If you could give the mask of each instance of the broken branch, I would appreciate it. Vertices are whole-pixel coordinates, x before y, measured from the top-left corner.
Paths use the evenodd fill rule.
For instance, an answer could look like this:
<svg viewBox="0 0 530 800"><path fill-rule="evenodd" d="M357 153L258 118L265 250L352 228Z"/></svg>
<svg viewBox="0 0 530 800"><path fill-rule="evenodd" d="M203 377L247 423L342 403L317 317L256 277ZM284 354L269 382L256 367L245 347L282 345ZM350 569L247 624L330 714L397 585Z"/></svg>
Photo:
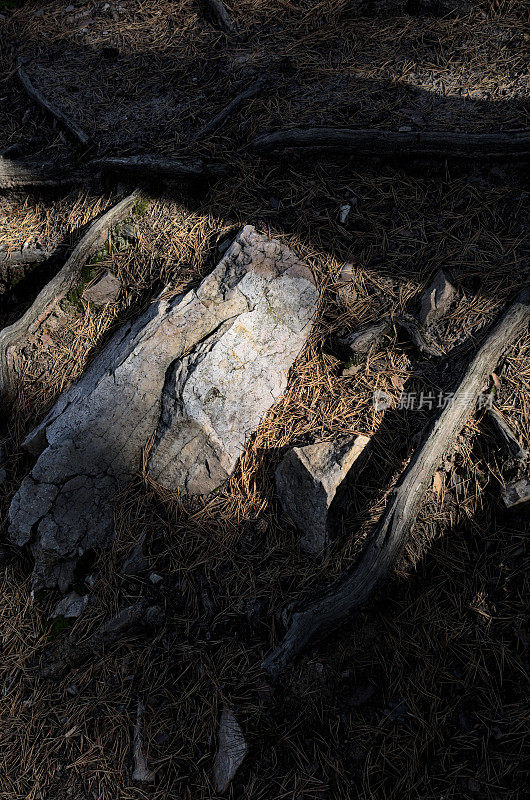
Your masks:
<svg viewBox="0 0 530 800"><path fill-rule="evenodd" d="M109 157L92 160L88 166L107 172L137 177L167 179L217 177L226 175L228 168L222 164L211 162L206 162L201 159L190 161L182 161L174 158L147 154L143 155L120 157Z"/></svg>
<svg viewBox="0 0 530 800"><path fill-rule="evenodd" d="M492 406L487 409L485 416L501 441L506 446L512 457L522 462L526 462L530 455L528 451L522 448L515 434L502 415L496 407Z"/></svg>
<svg viewBox="0 0 530 800"><path fill-rule="evenodd" d="M200 140L205 138L215 130L220 127L225 120L242 105L244 101L254 97L260 93L266 87L266 80L260 79L241 92L216 115L199 130L193 137L194 141Z"/></svg>
<svg viewBox="0 0 530 800"><path fill-rule="evenodd" d="M422 155L442 157L495 157L526 156L530 155L530 132L526 131L511 133L456 133L449 131L420 131L400 132L372 129L355 129L320 127L306 129L300 128L286 129L259 136L252 141L250 147L255 151L266 152L281 148L293 148L307 151L326 150L353 155L384 156L417 156Z"/></svg>
<svg viewBox="0 0 530 800"><path fill-rule="evenodd" d="M16 352L19 345L36 332L39 327L60 300L64 298L73 285L86 261L102 242L110 227L124 217L141 195L138 189L129 195L111 208L91 225L59 272L41 291L31 306L20 319L0 332L0 396L9 392L12 382L12 376L15 369Z"/></svg>
<svg viewBox="0 0 530 800"><path fill-rule="evenodd" d="M18 77L27 93L43 110L51 115L75 138L86 148L91 144L91 138L72 120L54 104L47 99L33 84L25 71L20 66L17 73Z"/></svg>
<svg viewBox="0 0 530 800"><path fill-rule="evenodd" d="M22 188L32 186L45 186L54 187L67 185L86 179L86 173L81 170L66 169L56 162L39 162L33 159L15 161L0 156L0 189Z"/></svg>
<svg viewBox="0 0 530 800"><path fill-rule="evenodd" d="M413 527L424 496L443 455L451 446L475 407L482 386L495 367L504 350L526 327L530 320L530 289L526 289L507 310L483 343L468 367L455 391L453 401L437 416L403 474L380 521L371 534L358 562L345 572L343 576L300 610L288 610L289 624L283 641L265 660L262 666L272 677L277 677L285 668L310 642L336 630L345 619L371 596L376 587L388 574Z"/></svg>

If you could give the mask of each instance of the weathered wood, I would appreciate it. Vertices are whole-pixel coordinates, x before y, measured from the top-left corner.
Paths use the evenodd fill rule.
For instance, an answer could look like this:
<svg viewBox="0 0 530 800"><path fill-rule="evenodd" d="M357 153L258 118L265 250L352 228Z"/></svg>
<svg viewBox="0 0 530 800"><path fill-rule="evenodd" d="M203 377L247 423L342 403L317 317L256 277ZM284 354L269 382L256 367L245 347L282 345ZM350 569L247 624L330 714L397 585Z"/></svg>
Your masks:
<svg viewBox="0 0 530 800"><path fill-rule="evenodd" d="M422 155L441 157L497 157L526 156L530 155L530 131L487 133L457 133L449 131L392 131L373 129L355 129L323 127L305 129L301 128L286 129L258 136L250 144L251 149L265 153L275 149L292 148L304 151L326 150L353 155L382 156L418 156Z"/></svg>
<svg viewBox="0 0 530 800"><path fill-rule="evenodd" d="M33 247L28 247L15 250L0 250L0 269L29 264L39 263L60 255L64 248L60 247L53 250L49 250Z"/></svg>
<svg viewBox="0 0 530 800"><path fill-rule="evenodd" d="M53 116L68 132L68 133L79 141L84 148L88 147L91 143L91 138L82 128L53 103L46 98L34 85L25 71L21 66L18 70L18 77L28 95L46 112Z"/></svg>
<svg viewBox="0 0 530 800"><path fill-rule="evenodd" d="M55 161L40 161L30 158L16 161L0 156L0 189L7 189L31 187L55 187L69 185L85 180L87 176L85 171L67 167Z"/></svg>
<svg viewBox="0 0 530 800"><path fill-rule="evenodd" d="M64 298L77 279L81 269L89 257L101 244L109 229L117 222L124 217L141 195L138 189L129 195L111 208L91 225L59 272L41 291L31 306L20 319L0 332L0 395L9 394L12 386L17 349L34 334L59 301Z"/></svg>
<svg viewBox="0 0 530 800"><path fill-rule="evenodd" d="M236 31L234 24L228 11L222 0L202 0L203 5L214 22L221 30L227 34L234 34Z"/></svg>
<svg viewBox="0 0 530 800"><path fill-rule="evenodd" d="M227 174L228 170L226 165L213 162L206 162L201 159L183 161L175 158L149 154L121 157L108 157L92 160L89 164L90 168L123 176L133 176L138 179L143 178L171 179L220 177Z"/></svg>
<svg viewBox="0 0 530 800"><path fill-rule="evenodd" d="M505 446L513 458L522 462L526 462L530 455L529 451L522 448L517 437L500 412L494 405L487 409L485 416L501 441Z"/></svg>
<svg viewBox="0 0 530 800"><path fill-rule="evenodd" d="M406 334L415 347L422 353L429 356L438 357L443 356L443 351L412 315L408 314L403 314L394 318L396 323Z"/></svg>
<svg viewBox="0 0 530 800"><path fill-rule="evenodd" d="M199 130L193 137L193 141L201 140L205 138L221 126L224 121L242 105L245 101L254 97L261 93L267 85L265 79L259 79L237 95L216 115Z"/></svg>
<svg viewBox="0 0 530 800"><path fill-rule="evenodd" d="M375 588L388 574L413 527L425 493L444 454L449 449L475 407L482 386L495 367L504 350L523 332L530 321L530 289L526 289L507 310L483 343L467 368L455 391L453 402L438 414L404 472L381 519L368 539L359 561L346 571L340 579L298 610L291 608L286 612L289 622L286 634L281 644L263 661L263 667L272 677L277 677L289 663L311 642L337 629L344 620L371 596Z"/></svg>

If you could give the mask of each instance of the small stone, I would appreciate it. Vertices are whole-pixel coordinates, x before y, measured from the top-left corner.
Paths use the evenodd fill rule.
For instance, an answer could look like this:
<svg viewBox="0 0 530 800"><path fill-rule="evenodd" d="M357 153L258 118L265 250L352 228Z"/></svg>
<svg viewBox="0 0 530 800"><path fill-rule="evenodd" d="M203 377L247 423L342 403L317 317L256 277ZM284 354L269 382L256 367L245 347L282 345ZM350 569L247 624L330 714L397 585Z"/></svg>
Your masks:
<svg viewBox="0 0 530 800"><path fill-rule="evenodd" d="M422 296L419 316L420 322L424 325L429 325L445 314L448 310L456 295L456 290L448 280L444 273L440 270L435 276L433 280Z"/></svg>
<svg viewBox="0 0 530 800"><path fill-rule="evenodd" d="M73 619L79 617L87 606L89 599L88 595L81 596L75 592L72 592L61 599L56 606L50 617L52 619L60 617L67 619Z"/></svg>
<svg viewBox="0 0 530 800"><path fill-rule="evenodd" d="M152 573L149 577L150 582L154 585L158 585L159 584L163 581L163 577L160 575L156 573Z"/></svg>
<svg viewBox="0 0 530 800"><path fill-rule="evenodd" d="M138 239L139 235L139 227L136 223L133 222L124 224L121 230L121 236L127 241L131 243L136 243Z"/></svg>
<svg viewBox="0 0 530 800"><path fill-rule="evenodd" d="M66 688L66 691L69 696L74 697L78 695L79 691L78 687L74 684L72 684Z"/></svg>
<svg viewBox="0 0 530 800"><path fill-rule="evenodd" d="M342 268L338 278L337 299L342 305L346 305L350 302L357 300L357 292L355 286L356 272L352 263L345 263Z"/></svg>
<svg viewBox="0 0 530 800"><path fill-rule="evenodd" d="M398 131L401 132L411 132L413 127L405 125L398 128Z"/></svg>
<svg viewBox="0 0 530 800"><path fill-rule="evenodd" d="M303 535L301 546L306 552L317 554L323 551L327 543L327 521L329 508L338 488L355 464L356 471L362 467L367 452L366 448L370 440L368 436L358 436L347 436L333 442L318 443L301 447L295 447L288 451L276 471L276 486L282 506Z"/></svg>
<svg viewBox="0 0 530 800"><path fill-rule="evenodd" d="M214 779L217 792L222 794L227 790L237 771L246 756L247 746L242 730L232 711L224 707L221 714L219 726L219 743L214 765Z"/></svg>
<svg viewBox="0 0 530 800"><path fill-rule="evenodd" d="M516 481L507 484L501 494L506 508L510 509L516 507L522 506L530 501L530 481L526 476Z"/></svg>
<svg viewBox="0 0 530 800"><path fill-rule="evenodd" d="M381 349L384 339L391 333L392 327L388 320L383 319L380 323L365 325L355 331L343 339L344 343L348 345L354 354L366 354L370 352L376 352Z"/></svg>
<svg viewBox="0 0 530 800"><path fill-rule="evenodd" d="M124 562L120 570L120 575L123 577L131 577L138 576L147 569L148 563L143 551L143 539L131 552Z"/></svg>
<svg viewBox="0 0 530 800"><path fill-rule="evenodd" d="M69 14L70 13L74 11L75 9L74 5L68 5L65 9L65 13Z"/></svg>
<svg viewBox="0 0 530 800"><path fill-rule="evenodd" d="M343 204L340 208L339 219L341 224L345 224L351 211L352 206L348 203L349 204Z"/></svg>
<svg viewBox="0 0 530 800"><path fill-rule="evenodd" d="M121 288L121 284L117 277L107 269L102 277L95 283L84 290L83 295L84 299L93 303L97 306L102 306L116 301L119 295Z"/></svg>

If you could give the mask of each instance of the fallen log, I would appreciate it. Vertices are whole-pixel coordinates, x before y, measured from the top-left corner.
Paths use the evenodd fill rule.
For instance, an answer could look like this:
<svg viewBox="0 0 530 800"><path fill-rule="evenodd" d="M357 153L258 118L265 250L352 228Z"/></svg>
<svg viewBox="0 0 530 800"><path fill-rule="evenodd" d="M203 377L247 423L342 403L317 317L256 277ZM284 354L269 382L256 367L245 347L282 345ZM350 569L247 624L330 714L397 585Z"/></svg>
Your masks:
<svg viewBox="0 0 530 800"><path fill-rule="evenodd" d="M266 86L266 80L260 79L238 94L216 115L199 130L193 137L193 141L201 140L205 138L220 127L224 121L242 105L245 101L254 97L261 93Z"/></svg>
<svg viewBox="0 0 530 800"><path fill-rule="evenodd" d="M97 169L122 176L132 176L136 178L178 179L185 178L212 178L224 176L229 172L227 165L213 162L206 162L200 159L186 161L164 156L146 154L142 155L119 157L107 157L91 160L88 166L93 169Z"/></svg>
<svg viewBox="0 0 530 800"><path fill-rule="evenodd" d="M16 266L39 263L58 256L64 248L59 247L53 250L47 250L36 247L28 247L14 250L0 250L0 269L8 268L12 266Z"/></svg>
<svg viewBox="0 0 530 800"><path fill-rule="evenodd" d="M294 606L286 610L288 625L284 640L263 662L263 669L275 679L295 657L310 643L337 629L358 607L366 602L380 582L387 576L413 527L425 493L432 482L434 474L443 455L452 445L476 405L482 386L495 367L504 350L523 332L530 321L530 289L526 289L506 311L482 344L466 370L454 393L453 401L439 414L427 432L396 487L381 519L369 537L358 562L352 565L337 581L299 609Z"/></svg>
<svg viewBox="0 0 530 800"><path fill-rule="evenodd" d="M87 260L101 245L110 228L124 217L141 196L137 189L111 208L91 225L59 272L41 291L31 306L19 320L0 331L0 398L11 393L18 349L26 343L50 314L58 302L65 297L77 280L81 270Z"/></svg>
<svg viewBox="0 0 530 800"><path fill-rule="evenodd" d="M30 158L22 160L16 160L0 157L0 189L8 189L32 187L56 187L67 186L87 179L86 170L69 168L55 161L49 161L45 162Z"/></svg>
<svg viewBox="0 0 530 800"><path fill-rule="evenodd" d="M217 26L226 34L234 34L236 31L234 24L228 11L222 0L202 0L202 4L207 12L208 15Z"/></svg>
<svg viewBox="0 0 530 800"><path fill-rule="evenodd" d="M113 540L113 497L137 473L145 444L152 441L148 464L150 478L167 488L189 494L206 494L218 488L230 477L250 435L286 388L288 372L306 341L319 298L310 270L285 245L257 233L251 226L244 227L212 273L194 290L152 303L143 314L119 328L77 383L73 384L59 398L45 419L29 434L23 445L38 459L14 496L9 512L11 541L21 547L29 543L35 559L33 586L67 591L82 553L107 548Z"/></svg>
<svg viewBox="0 0 530 800"><path fill-rule="evenodd" d="M84 132L82 128L53 103L46 98L34 85L29 77L22 67L19 67L17 74L19 79L28 95L47 113L54 117L67 131L70 135L77 139L85 149L91 144L91 139L89 135Z"/></svg>
<svg viewBox="0 0 530 800"><path fill-rule="evenodd" d="M530 155L530 131L487 133L457 133L449 131L412 131L408 132L371 129L354 129L325 127L284 129L257 137L249 144L252 150L265 153L274 150L285 148L307 151L329 151L343 153L349 155L390 156L481 157L495 157L505 158Z"/></svg>

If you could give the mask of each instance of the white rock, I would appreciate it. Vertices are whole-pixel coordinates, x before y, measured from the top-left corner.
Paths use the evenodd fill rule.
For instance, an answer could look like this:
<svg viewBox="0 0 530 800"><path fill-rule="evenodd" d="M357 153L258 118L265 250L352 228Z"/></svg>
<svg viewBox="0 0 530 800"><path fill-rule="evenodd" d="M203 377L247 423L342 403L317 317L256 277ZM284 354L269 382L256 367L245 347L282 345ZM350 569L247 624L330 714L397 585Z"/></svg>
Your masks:
<svg viewBox="0 0 530 800"><path fill-rule="evenodd" d="M276 486L282 506L303 535L301 546L306 552L317 554L323 552L328 540L327 522L329 508L341 483L353 467L358 471L364 465L369 437L364 435L352 435L330 442L318 443L301 447L295 447L288 451L276 471Z"/></svg>
<svg viewBox="0 0 530 800"><path fill-rule="evenodd" d="M345 224L351 211L351 205L349 204L344 204L340 207L340 211L339 218L341 224Z"/></svg>
<svg viewBox="0 0 530 800"><path fill-rule="evenodd" d="M318 294L308 270L285 245L257 234L253 227L245 227L213 272L193 291L152 303L143 315L119 329L76 384L72 385L58 400L43 422L27 436L24 445L38 459L13 498L9 512L11 541L21 546L31 541L35 560L33 586L68 590L80 553L111 545L113 533L113 497L137 471L143 446L156 431L150 462L151 475L163 485L195 494L211 491L228 478L249 436L286 386L288 370L305 343L317 305Z"/></svg>
<svg viewBox="0 0 530 800"><path fill-rule="evenodd" d="M246 756L247 746L242 730L233 713L225 707L221 714L219 726L219 743L214 765L214 779L217 792L222 794L227 790L237 771Z"/></svg>

